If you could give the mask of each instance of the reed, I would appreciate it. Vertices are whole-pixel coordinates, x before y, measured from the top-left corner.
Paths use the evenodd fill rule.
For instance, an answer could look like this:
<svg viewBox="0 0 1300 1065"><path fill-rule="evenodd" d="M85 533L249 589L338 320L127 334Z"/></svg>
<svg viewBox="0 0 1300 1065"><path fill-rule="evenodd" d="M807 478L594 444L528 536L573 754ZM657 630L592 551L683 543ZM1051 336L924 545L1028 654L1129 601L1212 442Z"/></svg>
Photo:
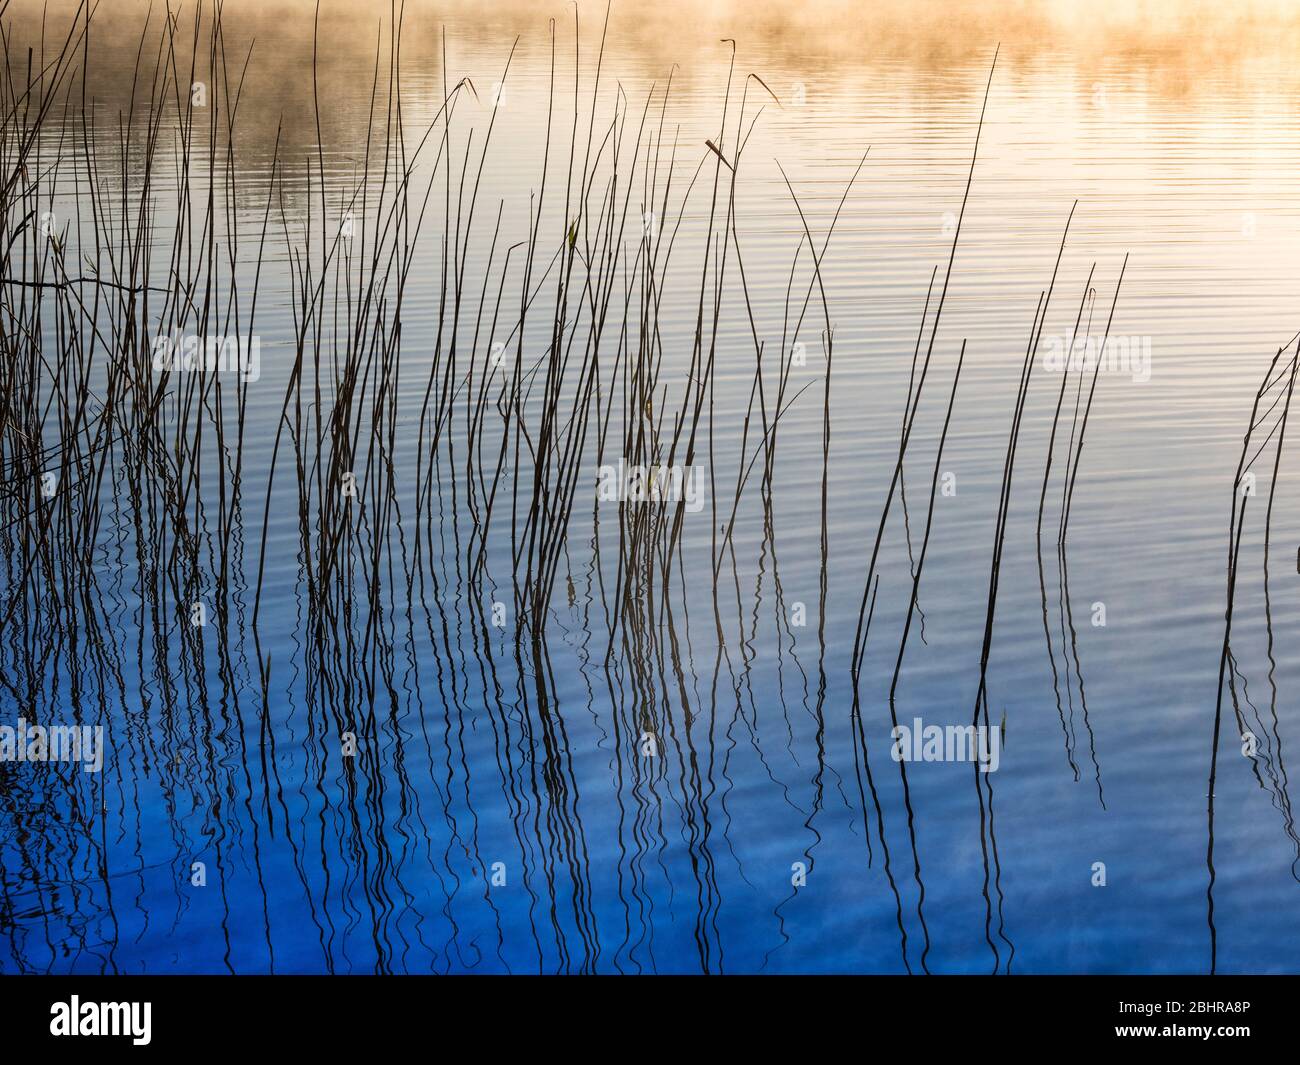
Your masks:
<svg viewBox="0 0 1300 1065"><path fill-rule="evenodd" d="M778 98L732 54L712 135L686 144L674 117L673 75L634 100L604 70L608 9L591 57L584 25L551 26L543 153L527 183L527 227L511 229L512 204L490 200L499 104L443 61L435 100L404 89L402 12L376 33L362 133L346 177L325 143L329 108L313 53L314 144L306 150L280 126L259 170L245 168L245 76L258 55L229 49L220 5L165 11L141 28L127 107L111 119L86 94L98 13L85 3L50 48L15 55L6 29L0 88L0 457L5 699L33 722L68 704L78 720L113 725L115 759L106 783L69 782L72 807L43 794L64 844L20 847L23 884L75 881L90 899L106 899L120 874L144 883L146 861L115 868L106 839L147 807L167 823L167 876L182 884L194 853L209 854L222 878L252 878L269 970L277 964L272 912L288 868L328 971L345 968L362 927L368 968L400 971L414 949L442 971L505 959L509 924L483 878L489 856L510 837L528 899L528 948L540 972L652 969L656 899L670 846L684 846L692 873L692 938L701 970L723 969L722 878L734 859L735 766L752 758L804 831L809 869L835 796L860 819L868 866L882 854L905 967L930 971L921 847L905 764L898 763L912 884L899 877L871 742L897 723L913 633L926 634L921 593L967 343L940 330L978 159L981 111L952 248L930 278L901 412L896 456L866 559L852 648L836 637L830 605L832 451L858 442L834 426L834 240L844 209L871 174L866 147L832 209L815 209L783 169L790 237L779 325L757 289L740 192L753 172L752 135ZM777 500L796 470L785 459L791 414L820 402L817 513L800 532L819 574L816 595L816 668L806 670L777 556L790 553ZM1053 469L1060 479L1057 556L1062 651L1084 697L1064 559L1070 511L1097 374L1061 379L1039 493L1037 530L1045 639L1057 675L1040 544ZM1019 445L1055 272L1027 339L1008 432L972 721L989 725L990 662ZM590 812L589 730L595 730L614 798L621 925L602 909ZM619 462L633 468L701 469L702 508L668 494L600 503L600 469ZM1004 923L991 782L977 774L988 942L997 970L1015 954ZM176 338L260 339L258 374L213 372L158 356ZM901 532L909 565L896 653L882 672L869 668L869 638L892 620L880 595L886 551ZM905 474L933 427L928 498L915 544ZM809 729L817 765L802 787L780 780L770 737L784 735L787 764ZM956 357L945 403L930 403L925 388L949 351ZM224 967L235 968L229 926L249 911L223 895ZM491 913L469 942L459 934L467 896ZM118 945L97 927L79 935L112 968ZM794 351L817 347L824 370L802 377ZM686 306L687 347L673 347L670 310ZM1070 382L1076 387L1061 466L1055 460ZM774 908L780 949L793 893ZM554 662L565 651L580 657L577 681ZM864 686L887 676L888 696L875 703ZM778 691L763 687L774 646ZM912 896L922 947L911 953ZM498 84L511 89L512 47Z"/></svg>

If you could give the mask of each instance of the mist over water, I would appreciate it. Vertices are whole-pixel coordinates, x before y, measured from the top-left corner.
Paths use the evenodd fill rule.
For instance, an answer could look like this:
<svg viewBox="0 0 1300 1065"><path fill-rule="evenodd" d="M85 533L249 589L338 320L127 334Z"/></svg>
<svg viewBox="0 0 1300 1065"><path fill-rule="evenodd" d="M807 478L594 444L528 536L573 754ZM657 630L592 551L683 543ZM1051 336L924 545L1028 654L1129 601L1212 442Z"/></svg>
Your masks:
<svg viewBox="0 0 1300 1065"><path fill-rule="evenodd" d="M4 179L0 540L0 726L103 728L102 768L72 758L0 756L0 972L1295 972L1300 879L1287 759L1295 748L1300 515L1288 415L1297 356L1300 207L1293 16L1284 5L1049 5L664 4L568 7L538 3L406 5L398 36L388 4L234 4L179 13L127 2L85 20L74 5L9 4Z"/></svg>

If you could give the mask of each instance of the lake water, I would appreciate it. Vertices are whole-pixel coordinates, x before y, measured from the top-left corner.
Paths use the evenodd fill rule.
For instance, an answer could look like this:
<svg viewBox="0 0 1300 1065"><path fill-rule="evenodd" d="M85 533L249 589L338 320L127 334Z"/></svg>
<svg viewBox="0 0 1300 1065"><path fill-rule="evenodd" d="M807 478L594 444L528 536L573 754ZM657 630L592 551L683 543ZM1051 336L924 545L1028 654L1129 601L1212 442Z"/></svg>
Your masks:
<svg viewBox="0 0 1300 1065"><path fill-rule="evenodd" d="M103 770L52 761L0 763L0 972L1274 972L1300 969L1300 854L1286 761L1299 744L1299 493L1285 413L1300 274L1300 132L1293 55L1300 21L1285 5L1109 4L691 3L574 7L541 3L407 5L400 45L400 111L391 108L389 6L323 2L313 75L313 5L226 3L221 71L211 72L209 24L186 13L158 76L160 13L131 2L98 14L41 127L22 179L40 193L5 201L9 228L47 212L67 265L59 276L32 222L13 254L11 276L126 278L127 287L9 288L1 314L12 359L1 448L14 492L5 498L2 725L74 723L102 728ZM257 373L158 372L154 336L256 336ZM891 757L895 725L981 726L998 762ZM598 498L618 461L683 466L681 504ZM23 2L5 11L18 57L41 45L41 10ZM33 435L55 456L100 433L84 465L31 462ZM46 15L46 54L62 46L72 7ZM1095 363L1054 360L1077 334ZM1230 650L1224 653L1230 558L1236 558ZM900 437L924 370L900 477Z"/></svg>

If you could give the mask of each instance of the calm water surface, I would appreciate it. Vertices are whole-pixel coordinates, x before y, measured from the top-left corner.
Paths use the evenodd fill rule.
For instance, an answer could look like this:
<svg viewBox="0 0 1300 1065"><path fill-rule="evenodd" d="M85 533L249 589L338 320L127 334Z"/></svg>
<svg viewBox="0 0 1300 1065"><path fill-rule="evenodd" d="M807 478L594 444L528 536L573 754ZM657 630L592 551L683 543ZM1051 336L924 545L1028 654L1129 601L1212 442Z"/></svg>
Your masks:
<svg viewBox="0 0 1300 1065"><path fill-rule="evenodd" d="M1207 801L1223 640L1234 479L1257 391L1275 354L1300 328L1300 149L1290 16L1268 4L1231 16L1175 5L1134 22L1119 5L972 6L696 5L616 6L600 56L604 9L580 9L576 157L597 156L586 226L629 195L597 404L615 400L608 437L586 436L541 638L519 621L520 541L534 467L512 432L491 523L467 495L466 478L493 476L503 425L492 389L479 453L467 447L468 384L436 446L421 419L432 379L458 390L472 358L515 357L525 246L536 216L535 306L522 332L523 366L544 365L575 194L564 200L574 110L574 9L540 4L408 6L403 32L400 123L410 151L433 124L413 176L412 252L394 345L362 370L366 400L351 411L363 484L351 540L323 549L315 419L339 408L331 367L347 359L347 311L318 320L306 362L324 375L290 404L302 262L351 210L358 240L374 240L382 212L352 197L365 161L377 48L387 80L388 5L323 4L314 116L311 6L226 4L228 63L248 69L237 113L233 187L213 192L241 235L232 274L248 291L270 190L275 192L255 314L262 370L247 392L239 521L221 528L215 411L234 399L187 405L175 380L160 418L208 462L184 508L198 529L201 578L180 595L139 551L137 515L164 559L178 518L132 485L124 452L103 482L91 588L55 622L17 612L31 636L6 648L3 720L92 720L105 728L105 770L2 766L0 968L7 972L1201 972L1211 968ZM1300 494L1288 439L1273 487L1275 388L1243 532L1214 793L1214 965L1223 972L1300 969L1300 876L1286 762L1298 745ZM684 514L667 581L631 586L619 506L596 503L597 469L622 455L629 352L653 350L669 427L689 390L704 276L714 375L694 461L708 470L704 508ZM88 100L52 116L41 150L64 167L48 202L82 256L93 253L83 116L91 115L101 184L132 204L147 194L135 163L120 168L121 128L147 8L125 3L92 36ZM1016 440L986 674L988 720L1002 738L999 768L890 759L890 690L905 624L913 617L893 699L898 721L964 725L976 709L1004 472L1023 361L1065 237ZM1051 436L1063 375L1047 363L1053 337L1104 329L1123 269L1111 330L1150 363L1098 373L1062 554L1056 531L1088 376L1069 375L1057 436ZM921 323L923 357L969 174L974 173L904 471L907 506L891 488ZM171 115L159 147L151 278L165 286L183 156ZM650 331L642 327L637 252L646 224L674 240ZM893 499L871 582L871 633L856 685L850 668L882 510ZM771 482L752 466L727 540L735 490L780 404ZM447 236L471 188L493 122L468 239ZM6 599L24 602L33 578L10 543ZM568 292L579 363L590 322L581 283ZM936 470L932 525L914 614L910 597ZM39 11L7 13L21 41L38 40ZM935 457L962 344L966 352L941 459ZM800 212L820 249L839 209L816 282ZM735 159L734 222L725 222L731 174L704 143ZM463 76L446 147L439 108ZM222 619L189 633L191 599ZM324 556L341 599L312 586ZM524 407L541 425L543 368ZM328 276L331 307L362 299ZM464 256L460 285L447 282L445 258Z"/></svg>

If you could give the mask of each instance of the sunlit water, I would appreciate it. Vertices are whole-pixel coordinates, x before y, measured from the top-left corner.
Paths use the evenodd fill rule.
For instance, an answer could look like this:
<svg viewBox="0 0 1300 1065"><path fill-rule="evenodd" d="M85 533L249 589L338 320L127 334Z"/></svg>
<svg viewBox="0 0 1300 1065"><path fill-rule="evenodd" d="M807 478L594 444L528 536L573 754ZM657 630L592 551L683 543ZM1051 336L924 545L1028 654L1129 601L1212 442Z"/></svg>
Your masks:
<svg viewBox="0 0 1300 1065"><path fill-rule="evenodd" d="M588 444L541 655L517 640L508 510L495 516L485 576L465 573L463 457L443 464L421 511L419 418L433 354L449 327L440 271L447 170L440 169L403 301L394 478L401 515L384 547L380 635L361 617L338 622L348 652L323 672L307 628L294 466L283 438L272 489L258 640L249 628L271 460L293 355L290 251L306 226L317 147L310 69L311 8L226 9L233 54L255 39L239 117L241 262L251 262L266 205L278 119L287 238L275 214L257 311L262 376L248 389L242 550L233 561L230 675L207 634L202 677L173 668L188 603L159 622L140 607L127 497L108 491L115 513L95 557L104 632L122 666L103 690L72 692L74 649L6 651L45 677L40 716L63 720L73 699L107 730L104 773L43 778L32 765L3 766L3 971L470 972L1129 972L1209 969L1207 794L1224 623L1232 484L1255 393L1275 353L1300 327L1300 152L1287 23L1206 24L1175 37L1074 12L860 17L855 7L805 5L800 17L683 3L613 11L601 65L596 134L624 107L629 145L657 128L669 79L659 180L682 219L659 309L663 386L680 403L696 327L712 190L729 66L737 43L723 155L734 159L740 94L755 122L736 181L736 231L717 331L712 443L718 476L701 511L684 515L681 554L664 603L642 603L654 639L610 638L619 569L618 506L596 503L597 456ZM1300 968L1300 890L1284 765L1295 748L1300 515L1288 453L1273 496L1269 592L1276 664L1269 686L1261 552L1270 449L1244 534L1234 650L1241 710L1260 747L1247 759L1226 684L1215 798L1215 922L1220 972ZM564 242L563 185L573 107L573 8L408 10L403 55L403 122L412 143L435 121L445 86L470 76L454 121L459 144L496 116L470 245L460 343L488 349L475 327L483 287L494 298L504 246L526 239L543 166L554 15L557 99L540 271ZM977 698L999 499L1021 363L1070 220L1018 442L987 673L989 718L1004 739L996 773L940 760L901 767L891 757L889 694L949 391L966 343L919 597L895 700L900 722L970 723ZM345 14L324 6L320 85L328 210L340 217L362 161L381 11ZM1078 385L1069 382L1039 548L1038 504L1061 377L1044 359L1074 323L1092 269L1084 326L1101 333L1127 257L1112 329L1151 361L1098 374L1069 522L1067 590L1056 556L1057 514ZM877 526L893 474L914 351L933 270L942 284L998 45L968 205L906 469L907 516L894 496L854 716L852 653ZM770 369L794 355L765 523L761 460L745 489L730 547L720 547L738 472L758 443L754 425L739 458L758 333ZM797 310L813 283L799 206L819 246L865 152L821 264L833 336L825 544L822 519L826 322L816 292L797 334L782 331L788 287ZM103 30L96 141L110 152L144 9ZM579 155L583 153L604 9L582 8ZM531 366L549 343L544 324L524 345ZM340 731L359 731L360 754L342 758ZM642 224L643 173L636 173L630 212ZM505 306L518 315L518 259ZM6 690L5 723L25 707Z"/></svg>

